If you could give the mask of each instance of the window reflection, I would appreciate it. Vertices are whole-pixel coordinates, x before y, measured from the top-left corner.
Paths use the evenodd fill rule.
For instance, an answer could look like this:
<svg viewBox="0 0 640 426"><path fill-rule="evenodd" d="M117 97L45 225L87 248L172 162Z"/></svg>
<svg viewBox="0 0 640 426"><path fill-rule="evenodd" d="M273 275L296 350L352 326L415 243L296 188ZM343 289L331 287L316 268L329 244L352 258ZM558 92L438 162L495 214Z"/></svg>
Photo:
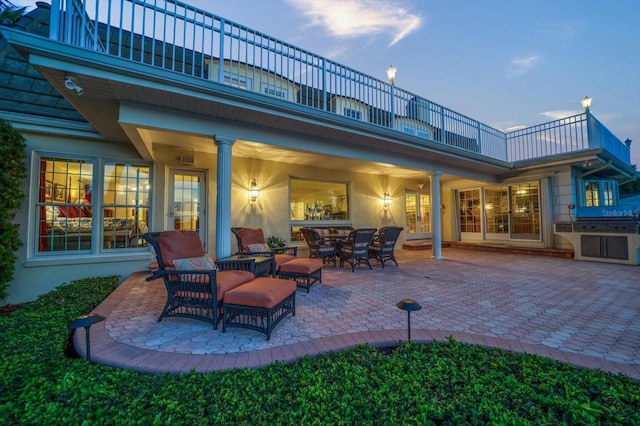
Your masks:
<svg viewBox="0 0 640 426"><path fill-rule="evenodd" d="M290 219L294 221L330 221L349 220L349 201L348 184L344 183L299 179L292 178L290 181L290 202L291 208Z"/></svg>

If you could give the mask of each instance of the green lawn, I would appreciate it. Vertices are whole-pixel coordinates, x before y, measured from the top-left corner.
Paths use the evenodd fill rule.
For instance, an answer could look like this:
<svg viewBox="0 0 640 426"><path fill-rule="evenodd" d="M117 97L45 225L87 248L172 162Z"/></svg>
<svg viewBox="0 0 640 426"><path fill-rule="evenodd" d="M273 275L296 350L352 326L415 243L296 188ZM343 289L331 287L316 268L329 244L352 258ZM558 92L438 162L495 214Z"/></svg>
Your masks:
<svg viewBox="0 0 640 426"><path fill-rule="evenodd" d="M5 424L127 424L218 424L278 425L283 424L532 424L640 424L640 384L626 377L579 369L536 356L517 354L458 343L406 344L389 353L367 346L311 358L306 357L293 364L278 363L259 369L173 376L168 374L150 375L95 365L73 356L68 323L77 316L87 313L115 288L117 277L84 279L61 287L7 317L0 317L0 343L2 350L0 384L0 423Z"/></svg>

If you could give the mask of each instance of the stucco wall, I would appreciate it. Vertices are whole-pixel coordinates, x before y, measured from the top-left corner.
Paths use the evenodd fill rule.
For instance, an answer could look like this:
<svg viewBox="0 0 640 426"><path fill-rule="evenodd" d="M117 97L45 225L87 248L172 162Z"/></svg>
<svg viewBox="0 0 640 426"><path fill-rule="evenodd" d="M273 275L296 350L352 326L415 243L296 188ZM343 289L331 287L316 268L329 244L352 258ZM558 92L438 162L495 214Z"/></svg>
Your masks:
<svg viewBox="0 0 640 426"><path fill-rule="evenodd" d="M89 277L119 275L121 280L133 272L146 269L150 262L150 253L146 251L139 253L109 253L98 256L88 255L51 255L34 257L36 242L36 235L30 229L34 230L36 213L34 205L38 193L28 194L33 182L38 182L38 164L32 152L37 151L52 155L98 155L118 161L134 161L139 162L140 158L130 145L116 144L88 138L71 138L60 135L51 135L21 131L26 139L28 154L27 164L29 176L25 181L24 192L29 195L16 215L15 221L19 226L20 237L25 244L16 252L17 258L13 281L8 289L8 297L3 303L20 303L33 300L40 294L50 291L60 285L79 279Z"/></svg>

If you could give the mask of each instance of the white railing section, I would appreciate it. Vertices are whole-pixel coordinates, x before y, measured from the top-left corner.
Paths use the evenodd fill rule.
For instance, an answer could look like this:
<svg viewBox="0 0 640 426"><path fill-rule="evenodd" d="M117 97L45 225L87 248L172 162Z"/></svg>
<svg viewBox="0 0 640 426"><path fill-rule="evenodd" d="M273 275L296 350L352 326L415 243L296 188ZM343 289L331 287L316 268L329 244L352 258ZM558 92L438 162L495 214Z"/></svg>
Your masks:
<svg viewBox="0 0 640 426"><path fill-rule="evenodd" d="M257 93L283 101L290 102L412 135L418 144L423 139L503 161L516 161L584 149L588 146L583 116L577 116L507 134L393 85L323 57L176 0L52 0L51 28L50 37L69 44ZM624 151L624 145L594 118L593 128L598 136L598 143L604 148Z"/></svg>
<svg viewBox="0 0 640 426"><path fill-rule="evenodd" d="M596 119L590 112L588 115L589 119L590 145L591 148L601 148L605 150L615 157L627 164L631 164L630 151L630 143L628 144L622 142L605 126Z"/></svg>
<svg viewBox="0 0 640 426"><path fill-rule="evenodd" d="M584 150L600 148L604 149L614 156L627 164L630 164L630 148L622 142L590 113L585 112L581 114L507 133L508 160L513 162L551 156Z"/></svg>

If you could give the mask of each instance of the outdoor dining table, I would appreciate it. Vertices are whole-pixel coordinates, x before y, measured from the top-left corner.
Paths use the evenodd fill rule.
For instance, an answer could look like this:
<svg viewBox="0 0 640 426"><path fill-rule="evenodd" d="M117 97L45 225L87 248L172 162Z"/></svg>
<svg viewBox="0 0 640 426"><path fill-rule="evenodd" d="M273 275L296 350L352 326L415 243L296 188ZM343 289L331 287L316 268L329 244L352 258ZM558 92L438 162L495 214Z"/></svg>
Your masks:
<svg viewBox="0 0 640 426"><path fill-rule="evenodd" d="M335 243L336 249L336 253L340 253L341 244L347 240L348 239L348 235L338 234L327 234L319 236L323 239L328 240L329 240Z"/></svg>

